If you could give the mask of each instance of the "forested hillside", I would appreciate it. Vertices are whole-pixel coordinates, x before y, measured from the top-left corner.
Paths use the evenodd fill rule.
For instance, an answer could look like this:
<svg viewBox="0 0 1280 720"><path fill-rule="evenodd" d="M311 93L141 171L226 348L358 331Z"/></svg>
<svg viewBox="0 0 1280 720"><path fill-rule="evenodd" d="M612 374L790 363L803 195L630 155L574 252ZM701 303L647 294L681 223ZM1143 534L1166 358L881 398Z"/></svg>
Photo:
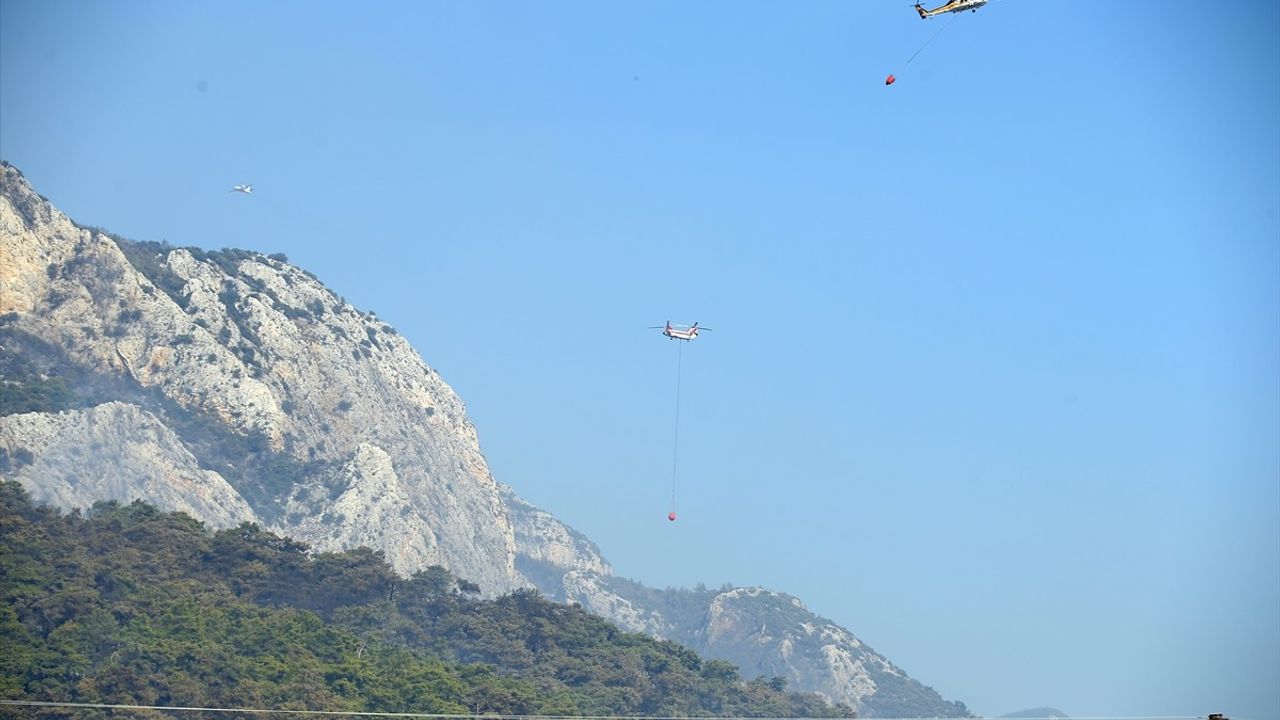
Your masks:
<svg viewBox="0 0 1280 720"><path fill-rule="evenodd" d="M346 711L851 717L850 708L828 706L818 696L786 693L780 679L743 681L731 663L704 660L682 646L622 631L577 607L555 604L525 589L493 600L481 600L474 585L435 567L402 579L373 551L320 553L249 524L214 533L184 514L163 512L145 504L101 503L88 512L65 515L32 503L20 484L0 483L0 655L0 696L10 699L181 706L283 708ZM70 715L61 711L43 711L47 717Z"/></svg>

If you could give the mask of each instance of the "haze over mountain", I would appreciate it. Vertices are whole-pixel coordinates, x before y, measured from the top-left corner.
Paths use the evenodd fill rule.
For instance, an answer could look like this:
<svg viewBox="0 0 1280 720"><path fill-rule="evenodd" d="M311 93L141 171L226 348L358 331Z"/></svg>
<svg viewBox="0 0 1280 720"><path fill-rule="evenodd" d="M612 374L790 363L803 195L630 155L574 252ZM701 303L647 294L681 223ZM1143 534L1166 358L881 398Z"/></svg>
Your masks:
<svg viewBox="0 0 1280 720"><path fill-rule="evenodd" d="M999 717L1006 718L1068 718L1069 716L1062 711L1051 707L1036 707L1002 715Z"/></svg>
<svg viewBox="0 0 1280 720"><path fill-rule="evenodd" d="M348 303L285 258L241 250L206 251L124 239L71 221L31 188L17 169L5 164L0 184L0 368L4 384L0 436L0 475L20 481L36 500L67 509L85 507L98 500L142 500L189 514L218 529L249 521L322 551L373 547L402 575L440 564L492 596L532 585L554 599L577 603L626 629L684 643L707 656L737 662L746 677L781 676L793 687L850 705L865 715L966 715L963 704L946 701L864 644L851 632L813 614L796 598L761 587L659 591L616 577L594 543L492 478L461 399L390 325Z"/></svg>

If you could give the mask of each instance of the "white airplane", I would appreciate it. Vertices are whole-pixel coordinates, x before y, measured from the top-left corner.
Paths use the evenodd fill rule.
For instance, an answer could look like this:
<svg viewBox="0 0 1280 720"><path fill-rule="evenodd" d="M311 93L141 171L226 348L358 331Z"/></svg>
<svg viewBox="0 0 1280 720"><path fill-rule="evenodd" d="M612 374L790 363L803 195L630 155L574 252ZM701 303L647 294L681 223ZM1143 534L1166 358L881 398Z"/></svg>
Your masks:
<svg viewBox="0 0 1280 720"><path fill-rule="evenodd" d="M979 8L987 4L988 0L950 0L943 5L937 8L929 10L925 9L921 4L917 3L915 7L922 19L926 19L933 16L948 13L956 13L966 11L975 11Z"/></svg>
<svg viewBox="0 0 1280 720"><path fill-rule="evenodd" d="M665 326L652 326L648 329L663 329L663 335L671 339L676 340L692 341L697 338L699 332L705 330L710 332L710 328L700 328L697 322L690 326L678 325L673 325L669 320Z"/></svg>
<svg viewBox="0 0 1280 720"><path fill-rule="evenodd" d="M244 184L242 185L236 185L228 192L240 192L246 194L250 194L253 192L253 188L252 184Z"/></svg>

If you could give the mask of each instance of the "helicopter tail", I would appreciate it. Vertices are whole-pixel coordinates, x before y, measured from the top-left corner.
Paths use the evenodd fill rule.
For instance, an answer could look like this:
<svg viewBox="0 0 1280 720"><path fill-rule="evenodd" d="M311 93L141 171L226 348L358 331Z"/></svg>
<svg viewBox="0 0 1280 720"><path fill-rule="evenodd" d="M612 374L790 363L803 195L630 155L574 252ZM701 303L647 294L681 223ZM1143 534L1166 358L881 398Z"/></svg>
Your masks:
<svg viewBox="0 0 1280 720"><path fill-rule="evenodd" d="M926 19L929 17L922 5L918 3L914 6L921 18L922 19Z"/></svg>

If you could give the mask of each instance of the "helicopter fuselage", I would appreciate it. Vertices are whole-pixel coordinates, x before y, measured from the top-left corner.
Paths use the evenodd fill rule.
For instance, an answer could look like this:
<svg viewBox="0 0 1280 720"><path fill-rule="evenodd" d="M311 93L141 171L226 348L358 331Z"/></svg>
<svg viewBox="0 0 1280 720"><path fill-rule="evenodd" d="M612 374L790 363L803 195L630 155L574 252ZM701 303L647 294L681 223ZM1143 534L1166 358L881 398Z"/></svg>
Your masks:
<svg viewBox="0 0 1280 720"><path fill-rule="evenodd" d="M987 4L988 0L952 0L939 7L932 9L926 9L918 3L915 7L923 20L933 16L948 13L956 13L966 11L975 11L979 8Z"/></svg>
<svg viewBox="0 0 1280 720"><path fill-rule="evenodd" d="M668 327L664 329L663 334L669 338L675 340L691 341L697 337L699 329L695 327L687 329L683 329Z"/></svg>

